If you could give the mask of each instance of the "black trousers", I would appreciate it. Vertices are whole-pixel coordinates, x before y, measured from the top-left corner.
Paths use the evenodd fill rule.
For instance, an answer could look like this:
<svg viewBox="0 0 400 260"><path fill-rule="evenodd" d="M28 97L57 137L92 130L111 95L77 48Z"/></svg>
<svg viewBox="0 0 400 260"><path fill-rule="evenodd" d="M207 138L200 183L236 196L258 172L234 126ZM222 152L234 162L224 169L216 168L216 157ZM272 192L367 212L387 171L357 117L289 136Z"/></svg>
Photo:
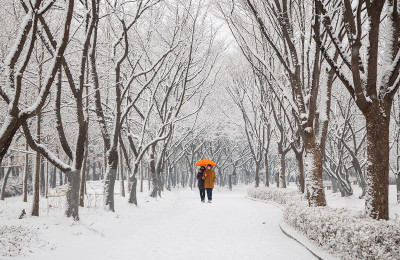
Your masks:
<svg viewBox="0 0 400 260"><path fill-rule="evenodd" d="M203 188L204 189L199 189L200 193L200 197L202 201L205 200L205 189Z"/></svg>
<svg viewBox="0 0 400 260"><path fill-rule="evenodd" d="M206 188L208 200L211 201L212 199L212 194L213 188Z"/></svg>

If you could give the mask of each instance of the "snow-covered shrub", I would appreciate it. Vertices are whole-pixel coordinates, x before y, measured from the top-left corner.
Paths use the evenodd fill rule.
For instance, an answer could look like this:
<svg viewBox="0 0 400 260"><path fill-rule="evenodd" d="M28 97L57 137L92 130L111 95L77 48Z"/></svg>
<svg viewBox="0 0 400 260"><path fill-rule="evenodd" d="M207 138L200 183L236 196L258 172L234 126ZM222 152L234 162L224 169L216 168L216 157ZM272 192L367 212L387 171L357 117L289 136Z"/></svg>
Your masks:
<svg viewBox="0 0 400 260"><path fill-rule="evenodd" d="M365 217L362 212L346 209L341 209L326 207L308 207L304 202L288 203L284 212L285 221L310 239L330 252L335 254L343 259L400 259L400 222L396 221L375 220Z"/></svg>
<svg viewBox="0 0 400 260"><path fill-rule="evenodd" d="M38 248L42 248L45 246L49 246L49 243L42 240L37 236L38 229L32 229L24 227L19 226L7 226L3 225L5 226L0 226L0 256L11 257L15 256L26 255L34 250Z"/></svg>
<svg viewBox="0 0 400 260"><path fill-rule="evenodd" d="M268 200L276 202L281 204L285 204L292 201L296 200L300 200L303 198L302 197L297 190L289 189L285 189L273 187L260 187L256 188L251 188L247 190L247 192L248 196L254 198L264 200Z"/></svg>
<svg viewBox="0 0 400 260"><path fill-rule="evenodd" d="M6 199L8 197L18 196L23 194L23 179L19 177L9 177L7 181L6 187L5 190L5 195ZM28 182L28 192L29 194L32 190L32 186L31 182ZM1 191L1 187L0 185L0 189Z"/></svg>
<svg viewBox="0 0 400 260"><path fill-rule="evenodd" d="M317 207L308 207L307 203L304 199L296 190L277 188L263 188L250 188L247 192L249 197L265 200L273 201L285 205L284 214L284 220L290 225L320 246L343 259L400 259L400 221L388 221L382 220L378 221L366 217L363 212L343 208Z"/></svg>

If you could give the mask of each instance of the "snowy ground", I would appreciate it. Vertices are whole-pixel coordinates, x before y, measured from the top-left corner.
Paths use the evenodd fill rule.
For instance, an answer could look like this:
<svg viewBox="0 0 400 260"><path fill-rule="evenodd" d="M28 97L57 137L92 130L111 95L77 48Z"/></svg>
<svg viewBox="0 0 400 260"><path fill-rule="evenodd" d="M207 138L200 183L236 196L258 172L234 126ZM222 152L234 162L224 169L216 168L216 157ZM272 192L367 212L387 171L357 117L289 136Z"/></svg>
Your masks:
<svg viewBox="0 0 400 260"><path fill-rule="evenodd" d="M91 207L81 210L81 222L75 222L63 216L62 196L42 200L41 218L28 217L22 220L17 220L23 207L29 212L29 204L22 203L20 197L10 198L0 204L0 259L7 258L6 255L14 255L13 259L181 259L316 259L305 248L283 234L279 227L282 217L281 210L273 205L250 200L245 198L247 187L239 187L230 192L224 188L215 188L213 204L201 204L197 190L179 189L165 193L162 199L157 200L149 199L144 193L139 193L139 207L129 206L126 199L116 195L116 213L104 212L101 208L101 197L92 195L89 199ZM2 232L2 228L9 232Z"/></svg>
<svg viewBox="0 0 400 260"><path fill-rule="evenodd" d="M337 193L333 193L332 190L326 191L327 202L330 207L339 208L348 208L354 210L364 210L365 206L365 199L359 199L359 197L362 193L362 189L357 186L353 186L354 194L349 197L341 197L340 191ZM398 219L400 214L400 205L397 201L396 195L397 193L396 189L396 185L389 185L389 213L390 219Z"/></svg>
<svg viewBox="0 0 400 260"><path fill-rule="evenodd" d="M335 193L331 190L325 190L326 197L327 203L329 207L338 208L347 208L352 210L361 211L365 209L365 199L359 199L359 196L363 193L360 187L356 185L352 186L354 193L352 196L346 197L341 197L340 192ZM400 203L397 202L397 194L396 185L389 185L389 213L390 219L400 219ZM288 186L288 189L297 189L296 184L291 182ZM274 185L271 186L275 187Z"/></svg>

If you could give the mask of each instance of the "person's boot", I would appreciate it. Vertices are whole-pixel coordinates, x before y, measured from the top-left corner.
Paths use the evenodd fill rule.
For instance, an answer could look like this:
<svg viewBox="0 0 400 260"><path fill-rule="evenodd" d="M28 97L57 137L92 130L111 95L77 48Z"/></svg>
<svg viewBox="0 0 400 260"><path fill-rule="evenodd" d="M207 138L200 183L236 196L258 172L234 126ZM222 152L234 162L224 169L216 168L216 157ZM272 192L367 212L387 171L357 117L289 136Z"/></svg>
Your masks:
<svg viewBox="0 0 400 260"><path fill-rule="evenodd" d="M208 203L212 203L212 200L208 200Z"/></svg>

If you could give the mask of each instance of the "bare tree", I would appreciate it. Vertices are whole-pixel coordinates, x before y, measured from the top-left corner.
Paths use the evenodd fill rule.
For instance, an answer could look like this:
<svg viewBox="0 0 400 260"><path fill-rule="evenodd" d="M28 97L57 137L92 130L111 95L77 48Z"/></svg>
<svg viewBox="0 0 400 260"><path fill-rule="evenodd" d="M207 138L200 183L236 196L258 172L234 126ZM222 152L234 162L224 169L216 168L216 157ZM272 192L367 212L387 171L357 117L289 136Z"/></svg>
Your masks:
<svg viewBox="0 0 400 260"><path fill-rule="evenodd" d="M400 78L399 71L400 67L399 36L400 23L398 18L399 14L398 1L359 1L354 8L350 1L341 1L334 5L327 6L323 1L315 1L319 13L323 15L323 24L330 40L339 54L345 66L339 66L327 51L326 45L316 38L317 44L323 55L355 102L364 115L366 122L367 161L366 176L367 187L365 201L365 208L368 215L375 219L389 219L388 194L389 158L389 131L390 115L393 98L400 85ZM337 38L338 33L332 26L336 19L341 19L344 23L344 33L347 37L343 41ZM334 6L342 9L341 17L335 18L330 9ZM365 62L360 55L366 50ZM384 38L384 46L378 43ZM362 25L368 20L368 26ZM384 31L380 28L385 24Z"/></svg>
<svg viewBox="0 0 400 260"><path fill-rule="evenodd" d="M28 119L34 116L43 106L48 95L63 56L64 51L67 45L69 33L69 28L73 11L74 1L69 1L67 9L67 14L60 40L48 70L49 72L44 80L38 96L35 101L30 107L20 108L19 103L21 94L23 75L30 60L37 37L36 34L39 19L43 19L43 15L50 10L55 1L48 1L44 4L42 0L37 0L34 5L29 6L25 6L27 13L20 25L20 29L16 38L12 49L5 62L6 84L0 88L0 95L9 106L5 120L1 127L0 133L0 162L8 149L16 132L23 123ZM20 2L24 5L24 2Z"/></svg>

